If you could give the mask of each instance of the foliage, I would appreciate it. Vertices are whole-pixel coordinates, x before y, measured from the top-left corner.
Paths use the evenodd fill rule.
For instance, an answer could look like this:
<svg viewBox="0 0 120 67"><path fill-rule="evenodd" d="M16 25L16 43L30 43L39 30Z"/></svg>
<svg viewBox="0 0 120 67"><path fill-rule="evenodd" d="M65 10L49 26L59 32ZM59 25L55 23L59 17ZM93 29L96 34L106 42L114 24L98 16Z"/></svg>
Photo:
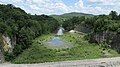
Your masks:
<svg viewBox="0 0 120 67"><path fill-rule="evenodd" d="M12 61L14 58L12 53L9 53L5 52L4 54L5 56L4 57L6 61Z"/></svg>
<svg viewBox="0 0 120 67"><path fill-rule="evenodd" d="M70 31L68 30L73 30L76 26L77 25L83 23L81 22L85 20L85 17L83 16L81 17L74 17L63 22L65 23L62 24L65 29L65 30Z"/></svg>
<svg viewBox="0 0 120 67"><path fill-rule="evenodd" d="M107 36L106 34L107 39L105 40L108 40L104 42L106 42L108 43L107 44L112 46L112 49L114 49L118 51L119 49L120 51L119 46L120 48L120 44L118 41L117 44L111 43L112 42L107 42L108 41L112 40L113 41L114 41L113 38L116 40L120 41L120 40L119 40L115 37L120 35L119 32L120 34L120 14L118 15L119 14L115 11L111 11L109 15L100 15L91 17L85 18L82 19L82 17L78 18L79 17L74 17L65 21L63 24L63 26L67 31L68 29L68 31L76 28L77 26L75 25L78 25L79 30L80 29L83 27L85 27L84 31L85 29L86 31L88 27L89 29L87 30L91 30L90 31L86 37L85 38L94 43L98 43L95 41L95 36L98 35L100 35L102 32L102 35L105 35L104 31L105 32L112 32L116 33L116 34L109 36L108 35L111 34L113 33L108 33L108 34ZM84 32L82 31L80 30L80 32Z"/></svg>
<svg viewBox="0 0 120 67"><path fill-rule="evenodd" d="M84 35L75 34L71 34L67 33L63 35L64 36L59 37L67 42L71 43L72 46L73 44L73 48L63 49L58 49L58 50L50 48L45 47L45 44L43 44L51 39L50 37L54 37L54 35L44 35L39 37L34 40L30 48L24 51L19 57L12 61L12 62L17 64L28 63L38 63L51 62L60 61L73 60L88 59L101 58L103 56L102 52L104 48L103 48L98 45L94 44L91 44L87 41L83 39ZM107 53L110 53L110 55L106 57L110 57L119 56L115 51L110 49L105 49L106 53L109 50L111 51Z"/></svg>
<svg viewBox="0 0 120 67"><path fill-rule="evenodd" d="M8 53L7 55L5 52L5 58L8 60L12 60L12 58L11 57L15 58L16 57L20 54L31 45L33 39L34 39L39 36L43 34L47 34L51 32L54 32L56 28L57 28L59 24L58 25L58 21L53 18L46 15L32 15L28 14L23 10L14 6L15 5L9 4L7 5L0 5L0 33L3 34L7 34L11 39L15 38L17 38L13 40L16 40L16 44L12 46L14 46L14 48L12 54L13 56L10 56L12 55Z"/></svg>

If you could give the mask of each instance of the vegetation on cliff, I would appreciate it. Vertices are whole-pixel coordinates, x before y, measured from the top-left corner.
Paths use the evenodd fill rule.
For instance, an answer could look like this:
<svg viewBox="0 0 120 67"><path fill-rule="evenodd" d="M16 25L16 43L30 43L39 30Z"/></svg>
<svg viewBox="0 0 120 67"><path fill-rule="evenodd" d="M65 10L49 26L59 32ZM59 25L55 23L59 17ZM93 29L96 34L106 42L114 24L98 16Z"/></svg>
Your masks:
<svg viewBox="0 0 120 67"><path fill-rule="evenodd" d="M32 40L39 36L43 34L47 34L55 31L56 29L57 27L58 29L58 22L53 18L46 15L32 15L28 14L23 10L14 6L15 5L9 4L7 5L0 5L0 32L1 34L8 35L11 39L11 40L15 38L16 38L15 41L16 39L16 44L11 46L14 46L13 51L14 52L10 53L5 52L5 56L6 60L11 60L13 59L30 46L32 42Z"/></svg>
<svg viewBox="0 0 120 67"><path fill-rule="evenodd" d="M113 49L120 53L120 39L119 41L120 33L120 14L118 15L119 14L115 11L111 11L109 15L100 15L87 18L83 17L85 16L81 17L74 17L65 21L64 20L63 26L65 29L69 31L69 30L74 29L78 31L87 33L88 35L85 37L90 41L88 42L95 43L99 43L97 44L103 43L108 45L104 45L104 47L112 48Z"/></svg>

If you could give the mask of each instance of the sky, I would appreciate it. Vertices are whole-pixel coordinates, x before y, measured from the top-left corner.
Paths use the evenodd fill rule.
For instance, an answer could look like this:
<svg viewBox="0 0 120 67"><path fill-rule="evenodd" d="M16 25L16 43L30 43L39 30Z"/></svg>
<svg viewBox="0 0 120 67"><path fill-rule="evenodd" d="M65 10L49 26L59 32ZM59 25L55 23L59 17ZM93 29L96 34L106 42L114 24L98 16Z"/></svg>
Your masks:
<svg viewBox="0 0 120 67"><path fill-rule="evenodd" d="M116 12L120 13L120 0L0 0L0 4L12 4L17 7L19 7L24 10L28 13L35 15L34 14L40 15L43 14L49 15L54 14L60 15L61 14L73 12L78 12L92 14L96 15L103 14L109 14L111 10L112 12L112 10L114 11L118 11Z"/></svg>

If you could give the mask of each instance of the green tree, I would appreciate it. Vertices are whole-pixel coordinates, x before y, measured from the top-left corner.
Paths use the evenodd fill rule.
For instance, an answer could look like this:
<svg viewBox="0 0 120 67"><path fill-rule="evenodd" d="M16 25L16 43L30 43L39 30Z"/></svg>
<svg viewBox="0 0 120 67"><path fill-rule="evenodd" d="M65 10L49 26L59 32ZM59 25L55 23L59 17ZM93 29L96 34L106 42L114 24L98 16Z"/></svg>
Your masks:
<svg viewBox="0 0 120 67"><path fill-rule="evenodd" d="M7 31L7 26L4 22L0 22L0 33L5 33L6 29Z"/></svg>
<svg viewBox="0 0 120 67"><path fill-rule="evenodd" d="M119 18L117 17L118 15L116 11L111 11L109 15L111 16L112 20L117 20Z"/></svg>

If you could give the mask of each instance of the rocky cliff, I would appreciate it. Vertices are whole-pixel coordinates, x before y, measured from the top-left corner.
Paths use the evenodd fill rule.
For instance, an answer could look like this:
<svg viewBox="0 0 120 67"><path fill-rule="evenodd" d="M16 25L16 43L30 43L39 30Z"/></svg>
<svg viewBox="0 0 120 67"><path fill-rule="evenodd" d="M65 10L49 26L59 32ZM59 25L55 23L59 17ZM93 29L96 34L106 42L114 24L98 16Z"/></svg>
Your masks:
<svg viewBox="0 0 120 67"><path fill-rule="evenodd" d="M105 32L95 33L91 34L90 41L90 42L99 43L97 44L102 43L107 43L109 47L112 47L110 48L117 50L120 54L120 41L119 37L120 39L120 34L116 33L117 32L103 31Z"/></svg>
<svg viewBox="0 0 120 67"><path fill-rule="evenodd" d="M3 46L2 37L0 33L0 63L4 62L3 50Z"/></svg>
<svg viewBox="0 0 120 67"><path fill-rule="evenodd" d="M0 50L0 63L4 62L4 56L2 50Z"/></svg>
<svg viewBox="0 0 120 67"><path fill-rule="evenodd" d="M16 43L16 37L14 37L10 38L8 35L4 34L0 34L0 63L3 62L4 62L4 57L3 52L8 52L9 53L13 51L14 46Z"/></svg>

